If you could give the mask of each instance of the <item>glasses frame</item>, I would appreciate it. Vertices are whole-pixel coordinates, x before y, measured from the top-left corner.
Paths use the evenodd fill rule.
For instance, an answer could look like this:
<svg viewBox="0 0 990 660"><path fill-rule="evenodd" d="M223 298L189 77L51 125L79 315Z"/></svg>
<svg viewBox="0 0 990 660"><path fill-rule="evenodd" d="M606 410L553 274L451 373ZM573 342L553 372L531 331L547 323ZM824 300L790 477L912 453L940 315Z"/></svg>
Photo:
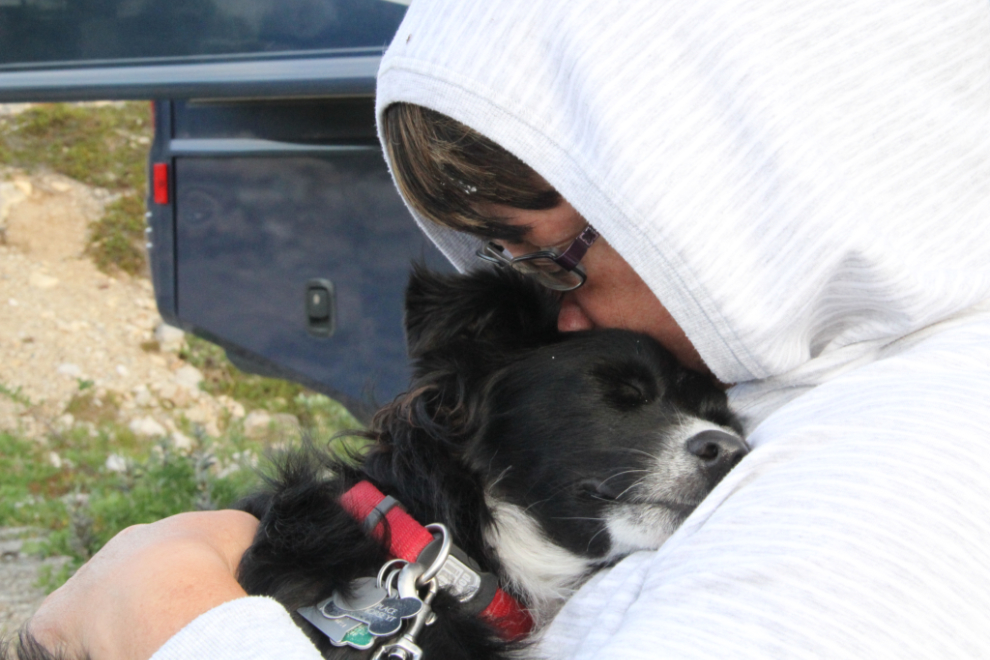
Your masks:
<svg viewBox="0 0 990 660"><path fill-rule="evenodd" d="M572 286L552 287L539 280L541 284L553 290L564 292L576 290L585 284L587 277L586 272L579 264L590 247L594 244L599 234L589 223L569 246L562 252L552 248L525 254L511 258L506 256L504 247L493 242L489 242L480 250L475 253L477 257L501 267L510 267L530 277L534 276L521 270L515 265L538 259L548 259L567 272L576 274L580 281Z"/></svg>

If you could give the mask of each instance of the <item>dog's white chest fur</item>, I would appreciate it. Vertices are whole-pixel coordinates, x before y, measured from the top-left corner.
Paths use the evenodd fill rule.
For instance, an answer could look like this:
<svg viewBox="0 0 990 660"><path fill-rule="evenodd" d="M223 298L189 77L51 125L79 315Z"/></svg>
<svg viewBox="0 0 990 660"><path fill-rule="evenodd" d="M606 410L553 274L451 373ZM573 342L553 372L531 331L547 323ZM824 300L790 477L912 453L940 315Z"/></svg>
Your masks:
<svg viewBox="0 0 990 660"><path fill-rule="evenodd" d="M486 529L486 542L497 550L497 554L510 581L512 590L526 594L537 627L546 622L557 612L564 602L584 581L593 569L594 563L561 547L549 540L534 518L522 508L489 495L485 498L496 522Z"/></svg>

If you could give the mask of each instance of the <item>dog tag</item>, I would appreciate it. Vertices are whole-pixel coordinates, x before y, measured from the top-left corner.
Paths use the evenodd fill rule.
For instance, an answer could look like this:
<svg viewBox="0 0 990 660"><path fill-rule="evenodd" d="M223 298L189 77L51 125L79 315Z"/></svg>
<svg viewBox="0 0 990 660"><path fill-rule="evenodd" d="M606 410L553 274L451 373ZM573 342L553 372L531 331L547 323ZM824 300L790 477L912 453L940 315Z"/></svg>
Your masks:
<svg viewBox="0 0 990 660"><path fill-rule="evenodd" d="M416 616L423 607L423 602L418 598L408 597L404 598L387 598L376 604L364 610L346 610L337 606L333 599L322 604L321 609L323 615L331 619L350 618L366 624L371 635L378 637L391 636L398 632L404 619Z"/></svg>
<svg viewBox="0 0 990 660"><path fill-rule="evenodd" d="M346 644L345 639L349 633L360 627L368 628L357 620L347 618L337 619L326 618L317 607L309 606L297 609L297 613L326 635L335 646L342 646Z"/></svg>

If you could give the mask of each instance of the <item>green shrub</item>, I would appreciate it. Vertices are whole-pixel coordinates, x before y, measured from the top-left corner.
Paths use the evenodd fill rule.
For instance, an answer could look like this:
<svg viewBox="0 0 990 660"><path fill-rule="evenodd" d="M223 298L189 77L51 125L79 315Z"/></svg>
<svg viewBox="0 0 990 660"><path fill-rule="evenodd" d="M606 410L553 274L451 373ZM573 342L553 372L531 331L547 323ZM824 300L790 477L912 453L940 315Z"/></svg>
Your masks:
<svg viewBox="0 0 990 660"><path fill-rule="evenodd" d="M140 439L118 421L104 419L94 426L77 426L63 433L53 433L42 441L20 437L15 433L0 430L0 526L33 528L45 531L48 536L35 544L35 551L43 556L67 555L71 560L65 567L47 570L39 583L49 590L56 588L116 534L131 525L146 523L186 511L226 508L260 485L259 463L263 464L268 445L267 440L247 438L234 423L220 439L192 431L194 446L185 452L177 451L167 438L152 442ZM334 425L332 414L340 414L339 404L319 395L301 392L292 399L297 409L310 409L311 418L320 422L320 430L306 429L307 437L326 438L345 428L356 428L356 424ZM356 438L337 438L330 448L354 450L362 447L363 441ZM88 387L74 401L91 396Z"/></svg>
<svg viewBox="0 0 990 660"><path fill-rule="evenodd" d="M46 168L90 185L118 191L145 189L147 155L152 133L151 110L147 102L100 106L61 104L41 104L15 115L0 118L0 163L29 170Z"/></svg>
<svg viewBox="0 0 990 660"><path fill-rule="evenodd" d="M190 453L177 452L167 441L141 445L128 430L109 424L93 435L81 428L49 439L47 443L19 438L8 432L0 432L0 526L24 526L51 531L34 549L44 556L64 555L71 558L68 570L51 573L42 580L47 588L55 588L118 532L132 525L146 523L186 511L226 508L258 486L260 478L254 467L260 448L237 451L235 446L221 446L206 438Z"/></svg>
<svg viewBox="0 0 990 660"><path fill-rule="evenodd" d="M133 275L143 275L147 262L144 231L146 224L144 216L145 206L143 198L137 192L128 192L107 206L102 217L91 225L89 243L87 250L97 268L106 273L112 273L117 270Z"/></svg>
<svg viewBox="0 0 990 660"><path fill-rule="evenodd" d="M273 413L287 413L297 416L302 427L330 433L363 428L340 403L322 395L314 393L299 384L283 380L263 377L242 372L229 361L221 347L194 336L187 336L186 347L180 352L179 357L198 368L205 377L200 388L215 396L226 395L239 402L248 410L266 410Z"/></svg>

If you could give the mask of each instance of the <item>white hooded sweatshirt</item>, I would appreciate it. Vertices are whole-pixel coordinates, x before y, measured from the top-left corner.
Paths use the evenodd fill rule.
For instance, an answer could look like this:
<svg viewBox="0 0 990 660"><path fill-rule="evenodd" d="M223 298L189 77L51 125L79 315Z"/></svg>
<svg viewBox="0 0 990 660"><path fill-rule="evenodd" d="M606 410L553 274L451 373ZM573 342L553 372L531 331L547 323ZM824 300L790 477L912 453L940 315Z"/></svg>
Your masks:
<svg viewBox="0 0 990 660"><path fill-rule="evenodd" d="M659 551L634 554L580 588L541 637L537 654L548 658L883 657L990 657L990 288L990 5L984 0L567 0L415 0L382 62L377 111L402 100L441 111L492 138L538 171L603 235L650 286L721 381L735 383L729 398L746 419L752 451ZM476 241L420 221L455 265L470 266ZM168 643L156 658L176 658L198 629L224 619L214 610ZM272 605L247 599L226 606L231 611Z"/></svg>

